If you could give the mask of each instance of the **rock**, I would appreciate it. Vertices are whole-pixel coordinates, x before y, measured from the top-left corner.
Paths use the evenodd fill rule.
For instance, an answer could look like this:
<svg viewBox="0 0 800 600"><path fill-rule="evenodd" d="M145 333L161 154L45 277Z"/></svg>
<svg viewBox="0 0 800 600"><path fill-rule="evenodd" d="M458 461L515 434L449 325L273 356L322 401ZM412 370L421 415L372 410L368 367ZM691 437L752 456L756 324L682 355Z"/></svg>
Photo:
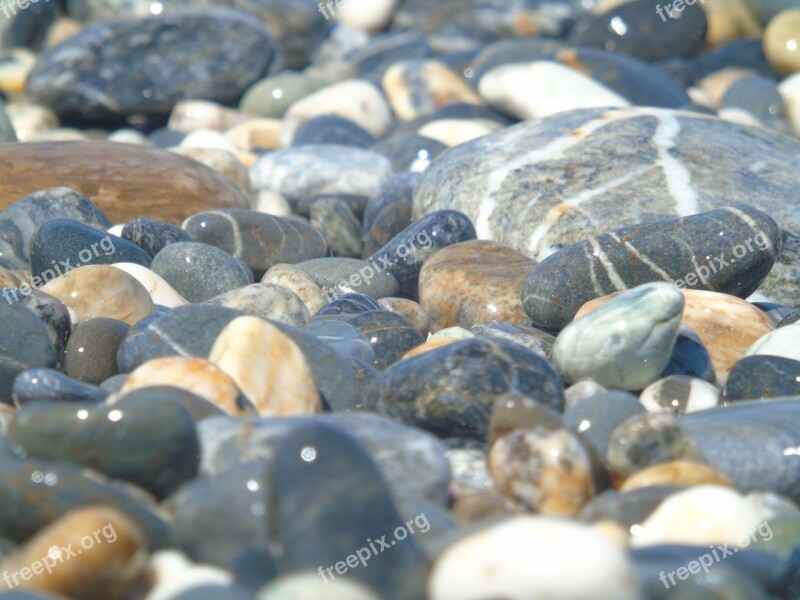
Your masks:
<svg viewBox="0 0 800 600"><path fill-rule="evenodd" d="M736 362L729 375L722 392L722 399L726 402L784 396L800 396L800 361L788 358L764 354L747 356Z"/></svg>
<svg viewBox="0 0 800 600"><path fill-rule="evenodd" d="M537 263L517 252L488 241L468 241L444 248L435 254L423 264L419 277L419 296L422 307L431 318L432 331L457 325L467 329L477 324L498 321L521 323L527 319L520 300L523 281Z"/></svg>
<svg viewBox="0 0 800 600"><path fill-rule="evenodd" d="M426 338L430 332L430 318L421 306L417 303L408 299L392 297L379 298L378 302L384 310L402 315L411 322L423 338Z"/></svg>
<svg viewBox="0 0 800 600"><path fill-rule="evenodd" d="M502 321L495 321L491 323L476 325L470 328L470 332L478 337L485 337L505 339L523 346L546 358L549 358L556 338L549 333L530 327Z"/></svg>
<svg viewBox="0 0 800 600"><path fill-rule="evenodd" d="M395 202L384 207L373 219L369 228L365 230L363 235L362 256L367 257L372 255L385 246L395 237L411 224L411 203Z"/></svg>
<svg viewBox="0 0 800 600"><path fill-rule="evenodd" d="M337 318L360 314L369 311L378 311L382 310L380 305L370 297L363 294L352 293L348 293L332 299L328 302L316 313L315 317L332 317Z"/></svg>
<svg viewBox="0 0 800 600"><path fill-rule="evenodd" d="M321 410L320 398L310 369L302 352L292 340L269 323L256 317L247 316L234 319L219 334L209 355L209 360L230 376L240 389L253 403L260 416L279 416L313 414Z"/></svg>
<svg viewBox="0 0 800 600"><path fill-rule="evenodd" d="M213 584L220 585L231 585L232 577L228 571L209 565L202 565L193 563L187 559L185 555L175 550L163 550L152 554L148 569L152 582L152 587L144 598L146 600L173 600L186 591L196 586Z"/></svg>
<svg viewBox="0 0 800 600"><path fill-rule="evenodd" d="M318 282L332 289L337 287L348 294L352 292L368 296L375 299L392 296L398 292L400 283L378 263L342 257L306 260L295 266L311 275Z"/></svg>
<svg viewBox="0 0 800 600"><path fill-rule="evenodd" d="M187 136L182 143L182 147L168 148L172 153L187 157L207 166L217 172L244 191L248 196L252 196L252 191L247 168L244 163L244 159L239 155L235 146L220 134L213 134L220 137L218 144L202 143L200 139L195 139L202 133L198 131ZM193 148L193 144L199 146Z"/></svg>
<svg viewBox="0 0 800 600"><path fill-rule="evenodd" d="M239 108L243 113L274 119L281 119L290 106L327 85L325 81L311 76L305 73L290 71L284 71L259 81L249 87L240 101Z"/></svg>
<svg viewBox="0 0 800 600"><path fill-rule="evenodd" d="M261 283L266 283L278 285L294 292L306 306L310 315L316 314L319 309L330 299L322 290L319 284L314 277L296 266L285 264L277 264L269 269L261 279Z"/></svg>
<svg viewBox="0 0 800 600"><path fill-rule="evenodd" d="M354 122L342 117L331 115L322 115L310 119L302 123L297 129L291 143L292 146L298 146L320 144L329 144L355 147L366 149L373 145L377 141L370 133Z"/></svg>
<svg viewBox="0 0 800 600"><path fill-rule="evenodd" d="M392 127L392 116L388 104L376 86L362 80L347 80L326 87L307 95L290 106L284 116L284 126L281 138L284 146L291 145L297 130L304 122L322 115L334 115L345 118L360 126L376 138L383 138Z"/></svg>
<svg viewBox="0 0 800 600"><path fill-rule="evenodd" d="M42 286L41 290L62 301L70 311L73 324L99 317L112 318L132 325L154 313L154 305L148 292L136 279L124 272L109 265L87 265L72 270Z"/></svg>
<svg viewBox="0 0 800 600"><path fill-rule="evenodd" d="M356 258L360 257L362 253L361 224L351 208L344 202L337 198L321 198L312 204L310 208L310 223L323 235L332 256Z"/></svg>
<svg viewBox="0 0 800 600"><path fill-rule="evenodd" d="M748 349L745 356L762 355L771 355L796 360L800 360L800 352L798 352L796 344L797 337L800 332L800 322L798 322L763 333Z"/></svg>
<svg viewBox="0 0 800 600"><path fill-rule="evenodd" d="M146 217L177 225L191 214L208 209L249 207L250 201L241 190L210 169L191 160L153 148L93 141L89 142L40 142L0 147L0 169L3 198L16 199L54 186L66 186L86 196L113 222L124 223L139 217ZM151 186L153 181L160 181L158 186Z"/></svg>
<svg viewBox="0 0 800 600"><path fill-rule="evenodd" d="M313 335L316 339L325 341L331 348L344 357L362 361L372 364L375 360L375 355L369 341L364 333L349 323L337 320L312 320L301 330Z"/></svg>
<svg viewBox="0 0 800 600"><path fill-rule="evenodd" d="M674 282L680 288L696 288L746 297L754 292L772 268L781 244L779 227L768 215L742 205L685 218L673 219L621 229L564 248L536 266L523 286L523 304L534 323L541 326L558 328L575 315L578 305L595 297L652 281ZM695 256L704 256L708 262L697 266ZM571 273L569 281L564 276L566 269ZM722 231L727 235L711 234Z"/></svg>
<svg viewBox="0 0 800 600"><path fill-rule="evenodd" d="M428 166L433 159L447 149L446 145L437 140L413 133L393 133L370 148L390 160L394 171L400 173L404 171L411 171L415 172L422 171Z"/></svg>
<svg viewBox="0 0 800 600"><path fill-rule="evenodd" d="M720 398L719 390L711 384L699 379L678 375L674 375L656 381L645 388L641 393L639 399L649 412L671 411L685 413L708 409L718 405Z"/></svg>
<svg viewBox="0 0 800 600"><path fill-rule="evenodd" d="M101 403L108 394L105 390L79 382L56 370L44 368L26 369L15 378L12 387L12 396L15 406L20 408L32 404L55 403L95 405Z"/></svg>
<svg viewBox="0 0 800 600"><path fill-rule="evenodd" d="M374 366L378 369L382 370L397 362L405 354L413 348L422 344L425 340L410 321L401 315L380 309L381 310L370 310L347 316L345 321L363 333L367 339L375 355Z"/></svg>
<svg viewBox="0 0 800 600"><path fill-rule="evenodd" d="M683 461L671 461L646 468L626 479L620 488L621 493L651 486L683 486L712 485L728 487L733 487L726 476L716 469L700 463Z"/></svg>
<svg viewBox="0 0 800 600"><path fill-rule="evenodd" d="M132 403L141 399L151 402L155 399L167 398L168 401L175 401L183 405L189 412L196 423L208 418L221 416L225 416L226 412L211 402L187 390L173 386L157 385L144 387L122 394L121 389L128 375L120 375L123 379L114 393L120 392L116 396L118 402L124 399L128 402ZM107 385L109 380L103 383Z"/></svg>
<svg viewBox="0 0 800 600"><path fill-rule="evenodd" d="M485 598L518 597L588 600L601 596L610 600L632 600L640 597L632 566L622 549L602 534L586 526L546 517L518 516L493 524L450 545L437 559L428 583L428 593L431 600L476 600ZM567 564L580 569L581 577L569 577L563 570Z"/></svg>
<svg viewBox="0 0 800 600"><path fill-rule="evenodd" d="M144 570L147 560L147 546L142 530L124 514L113 508L96 506L72 510L44 528L19 548L5 564L15 575L18 569L24 570L20 588L71 597L94 599L120 600L127 596ZM23 576L26 569L29 573L28 580Z"/></svg>
<svg viewBox="0 0 800 600"><path fill-rule="evenodd" d="M618 524L629 531L632 527L635 531L641 524L655 509L662 502L670 495L682 489L674 486L650 486L619 494L616 490L609 490L594 498L583 510L580 517L582 521L595 524L610 523Z"/></svg>
<svg viewBox="0 0 800 600"><path fill-rule="evenodd" d="M317 575L297 573L285 575L278 578L259 590L255 600L283 600L287 598L293 598L308 594L324 597L328 600L380 600L370 588L352 578L346 578L327 581L321 581Z"/></svg>
<svg viewBox="0 0 800 600"><path fill-rule="evenodd" d="M584 379L590 379L608 388L638 390L655 380L668 364L679 328L685 302L679 290L667 282L642 285L619 296L596 311L571 323L557 336L552 353L553 364L568 384ZM618 323L626 323L623 329Z"/></svg>
<svg viewBox="0 0 800 600"><path fill-rule="evenodd" d="M716 376L710 355L701 338L691 329L682 323L668 365L661 374L662 378L674 375L683 375L698 378L713 384L716 380Z"/></svg>
<svg viewBox="0 0 800 600"><path fill-rule="evenodd" d="M563 421L558 413L533 400L513 393L503 395L495 401L492 411L487 440L487 448L491 449L496 441L502 437L516 430L530 430L539 429L547 431L554 431L563 427Z"/></svg>
<svg viewBox="0 0 800 600"><path fill-rule="evenodd" d="M163 248L172 243L193 241L189 233L178 227L156 220L144 218L137 218L127 223L122 230L121 237L137 245L152 257L158 254Z"/></svg>
<svg viewBox="0 0 800 600"><path fill-rule="evenodd" d="M150 295L152 300L156 305L168 308L173 308L178 306L182 306L189 303L168 283L159 275L147 268L137 264L122 262L112 264L113 267L127 273L143 285Z"/></svg>
<svg viewBox="0 0 800 600"><path fill-rule="evenodd" d="M786 78L777 86L785 106L787 119L791 125L795 136L800 135L800 75L796 74Z"/></svg>
<svg viewBox="0 0 800 600"><path fill-rule="evenodd" d="M120 121L134 115L167 115L180 100L200 98L226 103L235 102L249 86L280 66L281 60L268 33L252 20L235 11L218 9L168 15L158 18L117 21L87 27L61 45L44 52L29 76L27 90L36 101L52 108L61 118L80 119L95 123ZM194 76L195 71L182 68L189 62L205 76L200 78ZM220 43L212 53L207 52L210 40ZM72 59L75 54L84 59L76 64Z"/></svg>
<svg viewBox="0 0 800 600"><path fill-rule="evenodd" d="M388 160L374 151L335 145L309 145L278 150L263 157L249 170L254 191L269 189L279 193L291 202L295 203L305 197L322 194L348 194L371 195L392 175L392 167Z"/></svg>
<svg viewBox="0 0 800 600"><path fill-rule="evenodd" d="M708 232L688 241L696 249L690 254L728 262L728 267L709 277L727 279L729 287L714 289L746 297L745 288L758 289L771 301L793 306L794 252L792 237L799 229L791 198L800 184L792 165L800 150L800 143L760 128L744 127L704 115L649 108L631 108L615 110L587 109L520 124L452 149L425 171L414 193L414 218L444 208L463 211L474 221L478 239L491 239L542 261L536 270L544 271L547 257L558 249L621 226L647 230L641 219L652 220L709 211L752 201L752 197L771 198L758 204L774 221L747 209L744 213L757 224L752 230L734 211L724 218L737 233L733 237L713 235L720 229L701 216ZM681 260L681 270L673 275L666 266L657 265L674 281L692 275L692 283L699 288L694 264ZM761 286L757 285L774 259L778 231L774 223L780 223L786 240L772 272ZM729 274L749 264L752 268L752 278ZM645 265L638 272L649 273L649 281L666 279ZM625 248L622 259L613 263L616 270L630 262ZM698 157L696 162L675 158L675 148L681 148L682 156ZM747 174L731 178L719 177L720 172ZM754 239L762 229L768 236ZM601 275L597 286L605 285Z"/></svg>
<svg viewBox="0 0 800 600"><path fill-rule="evenodd" d="M56 367L61 369L64 365L66 348L72 330L72 326L69 311L61 301L54 297L39 290L32 288L14 298L14 302L26 308L39 318L45 326L48 337L55 351L56 361Z"/></svg>
<svg viewBox="0 0 800 600"><path fill-rule="evenodd" d="M499 395L509 392L521 394L560 412L563 406L563 388L560 379L548 362L528 349L504 340L492 340L476 338L446 345L419 356L398 362L385 370L375 384L374 395L371 401L377 411L445 437L463 437L482 440L486 438L492 405Z"/></svg>
<svg viewBox="0 0 800 600"><path fill-rule="evenodd" d="M786 108L775 81L763 76L744 76L729 87L722 99L718 113L723 118L727 118L735 122L739 119L743 122L754 121L761 125L785 134L790 132L789 124L786 119ZM744 120L738 115L744 112Z"/></svg>
<svg viewBox="0 0 800 600"><path fill-rule="evenodd" d="M800 26L800 9L782 11L770 20L763 37L764 43L764 52L771 66L780 75L785 77L800 71L800 50L797 46L797 31Z"/></svg>
<svg viewBox="0 0 800 600"><path fill-rule="evenodd" d="M166 497L195 476L199 462L199 445L194 422L188 410L177 400L164 397L151 398L140 397L123 399L112 405L102 405L94 407L78 407L66 405L30 405L18 411L9 431L9 438L23 448L28 456L36 459L66 462L96 470L111 478L129 481L149 491L159 498Z"/></svg>
<svg viewBox="0 0 800 600"><path fill-rule="evenodd" d="M173 108L166 127L170 130L188 133L198 130L210 130L222 132L246 121L248 117L237 111L226 107L218 103L202 100L185 100L177 103Z"/></svg>
<svg viewBox="0 0 800 600"><path fill-rule="evenodd" d="M353 0L353 3L342 4L341 10L337 9L336 17L348 27L373 33L383 30L389 23L398 4L397 0L380 0L376 2L368 0ZM267 600L265 597L258 600ZM364 600L362 597L357 600Z"/></svg>
<svg viewBox="0 0 800 600"><path fill-rule="evenodd" d="M0 401L10 405L12 401L12 386L15 379L20 373L30 368L53 368L56 364L56 353L44 323L31 311L17 303L0 302Z"/></svg>
<svg viewBox="0 0 800 600"><path fill-rule="evenodd" d="M232 308L260 318L278 321L292 326L299 327L305 325L310 319L309 313L302 301L293 291L279 285L266 283L259 283L229 291L206 301L206 303Z"/></svg>
<svg viewBox="0 0 800 600"><path fill-rule="evenodd" d="M248 285L250 279L232 255L212 245L195 242L178 242L167 246L152 260L151 269L158 275L163 278L180 294L190 302L202 302L220 294Z"/></svg>
<svg viewBox="0 0 800 600"><path fill-rule="evenodd" d="M120 390L120 394L124 395L136 390L153 386L165 385L178 387L184 389L205 399L229 414L238 416L254 414L255 409L249 401L241 396L240 390L230 376L213 362L196 357L188 358L173 356L150 359L131 373Z"/></svg>

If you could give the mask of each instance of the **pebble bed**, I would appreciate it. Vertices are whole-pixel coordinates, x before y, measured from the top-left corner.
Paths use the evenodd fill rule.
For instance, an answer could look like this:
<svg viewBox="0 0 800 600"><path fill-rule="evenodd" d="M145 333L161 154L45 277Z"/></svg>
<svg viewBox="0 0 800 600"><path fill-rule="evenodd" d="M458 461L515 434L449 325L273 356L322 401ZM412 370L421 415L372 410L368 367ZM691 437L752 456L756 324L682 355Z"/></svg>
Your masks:
<svg viewBox="0 0 800 600"><path fill-rule="evenodd" d="M249 0L0 0L0 429L0 600L799 600L800 579L800 0Z"/></svg>

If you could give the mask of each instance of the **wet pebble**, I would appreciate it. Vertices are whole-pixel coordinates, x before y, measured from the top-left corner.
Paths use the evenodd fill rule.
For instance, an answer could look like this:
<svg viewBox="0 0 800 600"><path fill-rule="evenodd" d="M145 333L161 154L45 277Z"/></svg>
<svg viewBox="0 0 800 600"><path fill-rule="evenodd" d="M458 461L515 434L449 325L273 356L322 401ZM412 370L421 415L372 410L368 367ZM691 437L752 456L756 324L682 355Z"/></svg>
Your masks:
<svg viewBox="0 0 800 600"><path fill-rule="evenodd" d="M118 373L118 367L116 357L118 347L127 335L129 328L128 324L117 319L101 318L87 320L76 327L66 346L65 367L66 374L76 379L93 385L97 385Z"/></svg>

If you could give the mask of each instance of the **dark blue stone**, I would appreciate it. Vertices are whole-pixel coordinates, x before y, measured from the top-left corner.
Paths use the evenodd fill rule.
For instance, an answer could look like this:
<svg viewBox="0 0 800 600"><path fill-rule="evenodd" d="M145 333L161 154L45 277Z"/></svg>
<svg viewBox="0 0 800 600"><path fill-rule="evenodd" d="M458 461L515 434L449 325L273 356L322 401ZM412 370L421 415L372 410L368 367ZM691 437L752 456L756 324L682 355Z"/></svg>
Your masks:
<svg viewBox="0 0 800 600"><path fill-rule="evenodd" d="M125 225L121 233L121 237L137 245L153 257L169 244L177 242L187 242L192 241L191 236L184 230L179 227L155 220L144 218L138 218Z"/></svg>
<svg viewBox="0 0 800 600"><path fill-rule="evenodd" d="M142 399L151 403L155 399L162 399L166 398L170 401L177 401L187 409L196 423L208 418L228 415L223 410L213 403L182 388L164 385L159 385L139 388L124 394L119 400L125 399L129 403ZM126 374L120 377L127 378Z"/></svg>
<svg viewBox="0 0 800 600"><path fill-rule="evenodd" d="M684 375L701 379L712 383L716 383L716 376L709 352L698 335L687 327L681 327L668 364L659 377L661 379L673 375Z"/></svg>
<svg viewBox="0 0 800 600"><path fill-rule="evenodd" d="M376 359L368 338L357 328L346 322L330 320L313 320L301 328L302 331L309 333L328 344L333 349L346 357L355 357L371 364Z"/></svg>
<svg viewBox="0 0 800 600"><path fill-rule="evenodd" d="M27 48L38 51L44 46L49 30L57 20L61 11L56 3L40 2L27 4L25 8L21 10L21 4L15 3L10 3L3 5L4 16L10 19L10 25L4 25L3 44L4 48Z"/></svg>
<svg viewBox="0 0 800 600"><path fill-rule="evenodd" d="M675 83L679 87L684 90L696 84L698 79L692 64L689 60L680 58L672 58L655 62L652 66L658 71Z"/></svg>
<svg viewBox="0 0 800 600"><path fill-rule="evenodd" d="M800 310L795 310L790 313L783 318L775 327L778 328L786 326L795 323L800 320Z"/></svg>
<svg viewBox="0 0 800 600"><path fill-rule="evenodd" d="M93 405L101 403L107 396L108 392L94 386L75 380L57 370L42 368L33 368L22 372L14 380L12 388L12 396L15 404L18 408L27 405L39 403L77 403Z"/></svg>
<svg viewBox="0 0 800 600"><path fill-rule="evenodd" d="M762 75L768 77L775 78L776 74L770 66L763 52L763 42L759 39L738 39L727 44L720 46L702 54L693 60L693 68L699 80L710 74L725 68L737 68L751 69Z"/></svg>
<svg viewBox="0 0 800 600"><path fill-rule="evenodd" d="M347 119L332 115L325 115L310 119L301 125L296 132L291 146L297 146L319 144L332 144L365 148L369 148L377 141L371 134L355 123Z"/></svg>

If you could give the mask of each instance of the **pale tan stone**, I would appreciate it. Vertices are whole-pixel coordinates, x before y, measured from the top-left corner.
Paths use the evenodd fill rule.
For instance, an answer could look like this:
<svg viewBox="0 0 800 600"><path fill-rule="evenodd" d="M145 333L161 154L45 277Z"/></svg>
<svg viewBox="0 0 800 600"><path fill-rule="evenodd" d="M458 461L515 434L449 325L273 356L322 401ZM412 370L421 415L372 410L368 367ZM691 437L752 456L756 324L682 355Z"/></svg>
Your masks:
<svg viewBox="0 0 800 600"><path fill-rule="evenodd" d="M764 32L763 41L764 53L770 65L777 73L783 77L789 76L800 71L800 8L783 11L771 19Z"/></svg>
<svg viewBox="0 0 800 600"><path fill-rule="evenodd" d="M183 100L174 106L167 125L167 129L188 133L198 130L207 129L222 132L250 118L237 110L226 107L214 102L203 100Z"/></svg>
<svg viewBox="0 0 800 600"><path fill-rule="evenodd" d="M190 158L214 170L231 182L239 186L247 195L252 195L251 183L247 169L235 154L226 150L214 148L182 147L172 147L169 152Z"/></svg>
<svg viewBox="0 0 800 600"><path fill-rule="evenodd" d="M279 264L270 268L261 279L261 283L271 283L280 285L292 291L303 301L311 316L315 315L321 307L327 303L328 297L314 278L309 274L293 265Z"/></svg>
<svg viewBox="0 0 800 600"><path fill-rule="evenodd" d="M745 77L758 74L753 70L740 67L726 67L710 74L699 81L697 85L706 94L710 101L710 106L715 109L719 108L723 98L728 89L736 82Z"/></svg>
<svg viewBox="0 0 800 600"><path fill-rule="evenodd" d="M225 137L241 151L249 151L260 148L269 149L277 149L281 147L280 136L282 125L282 121L278 119L252 119L232 127L225 132Z"/></svg>
<svg viewBox="0 0 800 600"><path fill-rule="evenodd" d="M22 142L28 141L32 135L54 129L59 127L59 121L55 113L47 107L37 105L23 104L11 104L6 107L6 112L13 126L19 140Z"/></svg>
<svg viewBox="0 0 800 600"><path fill-rule="evenodd" d="M722 473L713 467L700 463L681 460L676 460L651 466L644 469L627 478L620 488L620 493L650 486L666 485L677 486L690 486L706 484L712 484L727 487L734 487L728 478Z"/></svg>

